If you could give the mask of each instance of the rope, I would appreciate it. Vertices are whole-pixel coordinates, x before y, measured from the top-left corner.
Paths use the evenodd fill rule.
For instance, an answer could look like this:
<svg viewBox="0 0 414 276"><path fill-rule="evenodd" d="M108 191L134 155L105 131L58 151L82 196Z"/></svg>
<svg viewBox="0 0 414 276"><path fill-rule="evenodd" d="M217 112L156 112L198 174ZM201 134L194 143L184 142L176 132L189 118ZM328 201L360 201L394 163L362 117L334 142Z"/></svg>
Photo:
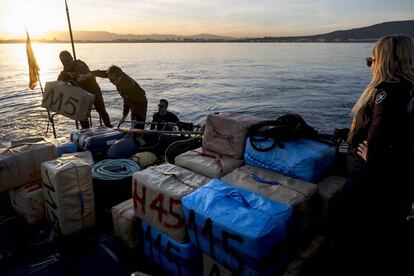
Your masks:
<svg viewBox="0 0 414 276"><path fill-rule="evenodd" d="M102 161L101 161L92 166L92 174L93 178L103 180L118 180L126 178L132 176L133 173L141 170L138 164L132 160L126 159L107 159Z"/></svg>

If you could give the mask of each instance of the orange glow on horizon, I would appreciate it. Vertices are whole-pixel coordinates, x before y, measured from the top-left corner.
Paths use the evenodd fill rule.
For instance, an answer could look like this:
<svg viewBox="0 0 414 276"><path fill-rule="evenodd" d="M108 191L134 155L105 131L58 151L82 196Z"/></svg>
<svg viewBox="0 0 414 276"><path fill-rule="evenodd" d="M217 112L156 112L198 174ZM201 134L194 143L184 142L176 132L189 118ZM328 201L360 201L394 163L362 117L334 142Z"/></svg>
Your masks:
<svg viewBox="0 0 414 276"><path fill-rule="evenodd" d="M3 35L8 38L26 38L25 30L26 26L31 38L42 38L49 32L57 28L64 28L64 23L67 23L62 18L60 14L53 13L47 8L35 1L18 1L9 2L2 6L6 11L6 15L0 19L1 30Z"/></svg>

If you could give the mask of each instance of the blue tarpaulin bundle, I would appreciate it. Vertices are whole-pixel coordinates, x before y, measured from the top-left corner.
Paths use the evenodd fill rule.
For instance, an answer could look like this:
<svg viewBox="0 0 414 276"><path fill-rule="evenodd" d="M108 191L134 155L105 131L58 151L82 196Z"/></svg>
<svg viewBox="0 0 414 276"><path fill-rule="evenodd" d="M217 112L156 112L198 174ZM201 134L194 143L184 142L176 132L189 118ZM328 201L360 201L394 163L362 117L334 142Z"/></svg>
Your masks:
<svg viewBox="0 0 414 276"><path fill-rule="evenodd" d="M283 142L284 148L277 146L268 151L256 151L251 145L249 137L246 144L245 156L244 154L246 164L261 168L267 169L281 173L285 175L311 182L316 182L331 168L335 161L336 155L336 150L335 146L312 140L302 139ZM273 144L273 139L270 138L260 142L255 142L256 146L260 148L266 148Z"/></svg>
<svg viewBox="0 0 414 276"><path fill-rule="evenodd" d="M213 179L208 183L182 199L183 205L191 242L218 262L234 272L242 275L274 273L279 269L279 263L284 252L283 247L287 243L286 234L292 215L292 206L268 200L256 194L230 185L218 179Z"/></svg>
<svg viewBox="0 0 414 276"><path fill-rule="evenodd" d="M77 144L80 150L88 150L93 154L95 161L102 160L105 156L108 149L113 143L124 136L124 134L111 128L101 127L95 127L86 129L76 130L71 133L71 142Z"/></svg>
<svg viewBox="0 0 414 276"><path fill-rule="evenodd" d="M162 266L163 270L169 273L169 275L201 275L201 254L192 243L188 242L184 243L180 243L172 239L160 231L142 221L142 227L144 239L144 250L146 255L156 263Z"/></svg>

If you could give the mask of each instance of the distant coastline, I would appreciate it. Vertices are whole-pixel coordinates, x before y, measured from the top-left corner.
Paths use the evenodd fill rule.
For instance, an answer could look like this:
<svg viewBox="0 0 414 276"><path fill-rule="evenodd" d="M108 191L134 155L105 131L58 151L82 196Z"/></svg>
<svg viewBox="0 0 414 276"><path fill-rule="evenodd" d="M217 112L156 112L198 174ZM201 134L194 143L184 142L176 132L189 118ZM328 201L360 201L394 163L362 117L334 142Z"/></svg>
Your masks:
<svg viewBox="0 0 414 276"><path fill-rule="evenodd" d="M119 34L103 31L74 31L75 43L350 43L373 42L384 36L392 34L404 34L414 38L414 20L400 21L386 22L364 27L345 30L339 30L323 34L303 36L296 36L274 37L271 36L247 38L238 38L209 34L202 34L186 36L180 35L157 34L147 35L125 34ZM33 42L48 43L70 43L68 32L52 32L47 35L45 39L32 39ZM4 40L0 39L0 44L25 43L25 39L16 39Z"/></svg>
<svg viewBox="0 0 414 276"><path fill-rule="evenodd" d="M86 40L75 40L74 43L98 43L96 44L105 43L357 43L374 42L378 39L362 39L356 40L350 39L344 40L340 39L330 40L293 40L286 39L280 40L281 39L258 38L251 38L249 39L220 40L215 40L211 39L207 40L196 39L176 40L117 40L104 41ZM60 40L31 39L32 43L34 42L39 43L70 43L70 41ZM14 40L0 40L0 44L15 44L24 43L27 41L24 39L16 39Z"/></svg>

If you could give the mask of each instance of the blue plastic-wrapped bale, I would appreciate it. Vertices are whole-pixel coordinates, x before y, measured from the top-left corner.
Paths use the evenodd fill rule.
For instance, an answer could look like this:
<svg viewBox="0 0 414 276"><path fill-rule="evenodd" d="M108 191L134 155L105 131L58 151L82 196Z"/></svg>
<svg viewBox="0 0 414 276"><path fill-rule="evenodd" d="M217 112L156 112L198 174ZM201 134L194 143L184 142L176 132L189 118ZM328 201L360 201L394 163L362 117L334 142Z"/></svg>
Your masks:
<svg viewBox="0 0 414 276"><path fill-rule="evenodd" d="M71 142L76 143L81 150L86 150L90 151L93 155L95 160L101 160L105 158L108 148L116 141L125 135L121 132L110 128L104 127L98 127L94 128L84 129L73 131L71 134Z"/></svg>
<svg viewBox="0 0 414 276"><path fill-rule="evenodd" d="M215 260L233 272L242 275L273 275L279 273L283 266L285 259L285 246L287 241L286 237L292 214L292 207L286 204L268 200L255 193L232 186L218 179L214 179L194 192L186 196L182 200L183 207L191 242Z"/></svg>
<svg viewBox="0 0 414 276"><path fill-rule="evenodd" d="M153 261L161 266L169 275L201 275L202 271L202 261L201 254L192 243L188 242L184 243L179 243L161 232L155 228L142 221L142 226L144 238L144 250L146 255Z"/></svg>
<svg viewBox="0 0 414 276"><path fill-rule="evenodd" d="M74 143L66 143L64 144L58 145L56 148L56 152L59 158L60 157L66 153L73 153L77 152L77 145Z"/></svg>
<svg viewBox="0 0 414 276"><path fill-rule="evenodd" d="M268 199L287 204L293 207L292 229L294 232L298 231L297 235L301 238L303 238L312 231L308 231L315 225L316 219L316 205L318 185L272 171L247 165L233 170L233 171L220 179L232 185L258 194Z"/></svg>
<svg viewBox="0 0 414 276"><path fill-rule="evenodd" d="M285 175L311 182L315 182L321 179L332 166L334 164L336 156L336 149L334 146L324 143L312 140L301 139L299 140L283 142L284 148L277 146L268 151L262 152L255 150L251 145L249 137L246 144L245 156L244 154L246 164L261 168L267 169L281 173ZM258 148L267 148L273 144L273 139L268 139L264 141L256 142L255 143Z"/></svg>

